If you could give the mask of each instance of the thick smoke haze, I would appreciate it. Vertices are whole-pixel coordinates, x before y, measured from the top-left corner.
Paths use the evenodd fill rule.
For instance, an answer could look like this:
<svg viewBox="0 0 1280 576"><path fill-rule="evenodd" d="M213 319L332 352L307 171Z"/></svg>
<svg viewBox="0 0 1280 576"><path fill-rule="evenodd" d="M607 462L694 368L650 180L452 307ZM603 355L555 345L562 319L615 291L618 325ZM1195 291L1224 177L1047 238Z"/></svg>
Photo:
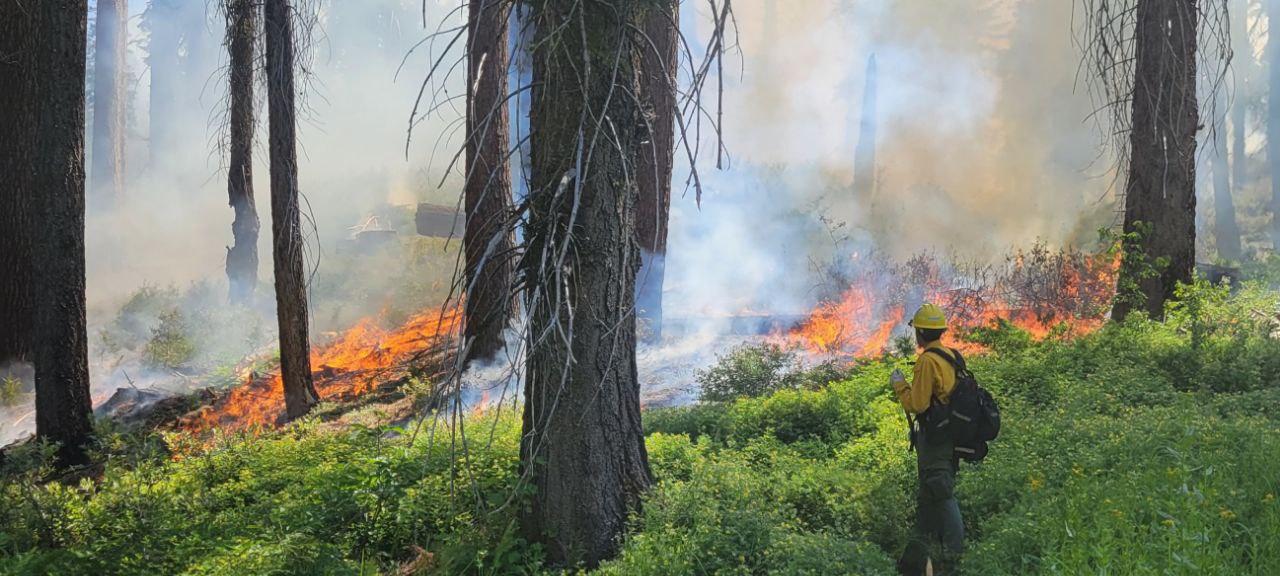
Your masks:
<svg viewBox="0 0 1280 576"><path fill-rule="evenodd" d="M729 168L716 171L705 117L700 169L705 191L700 210L691 191L679 195L689 165L682 152L673 208L669 291L678 294L684 286L721 287L690 296L688 306L701 309L734 293L734 305L803 307L812 301L811 263L829 257L833 230L860 248L901 256L928 249L992 257L1014 243L1088 241L1095 223L1107 223L1107 160L1098 158L1098 133L1086 119L1093 106L1075 78L1079 55L1072 43L1072 3L1052 0L991 0L975 3L940 3L917 0L758 0L734 4L738 35L724 66L724 126ZM319 3L306 70L299 175L315 225L310 257L324 267L326 253L356 225L390 205L409 205L425 198L447 204L457 201L456 176L440 190L435 186L458 144L462 104L444 105L418 124L406 159L405 134L419 83L446 43L437 40L410 51L429 31L462 23L455 2L377 1ZM145 49L144 3L134 2L129 59L133 90L129 148L130 187L122 204L90 215L90 301L114 304L141 284L181 283L220 277L230 232L221 143L226 94L220 16L203 2L182 3L182 23L198 22L203 40L171 97L179 110L168 123L176 145L159 165L149 163L151 77ZM868 55L879 60L875 193L858 199L851 189ZM270 254L265 105L260 102L255 182L262 225L261 254ZM711 26L709 9L700 3L683 3L683 29L697 58L704 54ZM428 100L461 95L461 72L427 86ZM716 78L710 79L703 105L714 116ZM269 281L270 258L263 258L260 276Z"/></svg>
<svg viewBox="0 0 1280 576"><path fill-rule="evenodd" d="M306 88L299 96L299 175L305 210L315 223L309 234L309 262L321 264L350 230L374 214L386 218L387 205L409 206L427 198L447 204L456 201L456 185L437 190L435 186L461 135L450 132L452 119L447 113L432 115L415 128L415 141L406 159L405 143L408 120L420 80L435 54L425 47L405 57L423 36L423 4L415 0L304 3L316 16L298 85ZM129 187L122 201L111 207L91 202L88 227L89 300L93 304L113 305L142 284L182 284L203 279L222 280L226 247L232 243L230 225L233 214L227 203L225 162L226 52L221 43L224 25L214 2L173 2L177 24L185 27L178 79L164 84L173 90L159 92L174 111L161 117L166 146L153 150L152 79L146 46L149 39L147 2L131 2L129 66L131 93L128 150ZM257 79L257 135L254 182L260 221L260 279L270 282L270 201L265 90L260 73ZM457 7L429 1L425 6L427 20L434 28ZM428 87L459 95L462 82ZM396 72L403 59L406 65L397 80Z"/></svg>
<svg viewBox="0 0 1280 576"><path fill-rule="evenodd" d="M1096 227L1112 222L1110 159L1100 155L1098 128L1087 119L1094 106L1076 76L1080 55L1073 42L1072 2L1060 0L987 0L979 2L939 2L920 0L757 0L734 3L738 41L724 63L724 136L731 161L727 170L715 171L707 154L716 144L704 135L700 171L705 192L699 209L691 191L673 201L668 279L672 307L727 312L771 302L774 309L804 310L814 299L813 261L831 257L834 236L846 238L845 250L880 253L899 258L925 250L994 259L1011 247L1043 240L1054 245L1092 242ZM868 56L878 60L875 191L863 199L854 192L854 151L858 143ZM693 45L706 45L712 25L710 10L700 3L684 3L682 29ZM712 117L717 113L713 96L702 102ZM830 222L846 226L831 231Z"/></svg>
<svg viewBox="0 0 1280 576"><path fill-rule="evenodd" d="M819 271L834 261L871 253L900 258L925 250L995 259L1010 247L1043 240L1055 245L1088 243L1096 227L1113 222L1111 158L1101 155L1097 127L1088 120L1094 105L1076 77L1080 55L1073 43L1073 4L1066 0L984 0L964 3L927 0L750 0L734 2L736 30L720 76L715 65L702 93L702 113L685 117L690 127L701 126L698 166L703 192L700 206L689 182L690 162L678 149L665 287L668 318L804 313L821 297ZM310 39L302 55L298 174L309 220L308 266L386 290L404 279L394 259L356 263L336 257L356 227L377 216L377 226L406 229L416 201L455 205L461 190L459 172L443 173L462 141L463 93L462 40L444 54L449 37L421 44L428 34L463 24L462 2L439 0L331 0L299 3ZM113 205L90 200L87 233L91 346L103 345L97 331L139 287L211 284L198 308L221 304L233 212L227 204L223 118L226 113L224 25L215 1L133 1L130 7L126 193ZM258 344L272 335L269 174L265 90L259 75L254 185L261 222L258 320L223 339ZM859 145L869 56L877 58L874 190L864 196L855 192L855 150ZM681 27L694 58L705 58L713 25L708 4L685 0L681 7ZM315 319L317 334L349 326L352 316L379 311L354 308ZM405 136L422 81L437 58L445 62L426 90L408 149ZM710 124L720 112L716 90L723 84L724 169L719 169ZM447 285L454 271L447 253L436 247L447 265L416 281ZM95 396L122 384L115 369L94 375ZM164 62L148 56L151 41L174 41L174 57ZM146 13L157 5L171 7L161 16ZM684 62L681 77L688 84L690 63ZM642 357L669 358L650 349Z"/></svg>

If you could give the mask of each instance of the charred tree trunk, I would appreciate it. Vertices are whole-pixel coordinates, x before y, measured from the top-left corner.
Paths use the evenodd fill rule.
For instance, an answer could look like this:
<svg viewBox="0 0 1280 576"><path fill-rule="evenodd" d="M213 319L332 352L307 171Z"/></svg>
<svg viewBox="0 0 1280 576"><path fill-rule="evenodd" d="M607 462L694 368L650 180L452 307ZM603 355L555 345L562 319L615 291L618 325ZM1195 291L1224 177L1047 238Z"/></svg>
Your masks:
<svg viewBox="0 0 1280 576"><path fill-rule="evenodd" d="M1124 232L1141 234L1141 240L1125 250L1112 318L1122 319L1134 308L1143 308L1154 318L1162 318L1166 301L1172 297L1177 283L1191 281L1194 264L1195 230L1195 153L1198 118L1196 80L1197 0L1138 0L1135 35L1136 59L1130 137L1129 172L1125 192ZM1157 267L1155 275L1142 273L1149 266ZM1125 295L1133 288L1137 288L1136 299Z"/></svg>
<svg viewBox="0 0 1280 576"><path fill-rule="evenodd" d="M583 3L572 0L553 0L536 4L533 13L536 29L531 125L532 175L525 258L521 261L530 318L521 450L522 472L535 491L520 516L525 537L544 546L551 564L593 567L617 552L628 514L636 509L651 480L641 425L635 346L634 285L638 264L634 212L638 192L633 179L635 158L645 149L643 112L627 94L638 90L636 62L641 53L634 29L643 26L644 9L671 10L667 4L614 1Z"/></svg>
<svg viewBox="0 0 1280 576"><path fill-rule="evenodd" d="M124 191L125 76L128 6L127 0L98 0L97 5L94 66L93 143L90 182L95 203L109 203L115 201Z"/></svg>
<svg viewBox="0 0 1280 576"><path fill-rule="evenodd" d="M149 106L149 130L148 159L149 169L153 170L168 163L179 144L175 129L177 121L177 93L180 85L180 59L181 29L176 22L180 11L173 0L154 0L147 9L145 22L149 32L147 61L150 73Z"/></svg>
<svg viewBox="0 0 1280 576"><path fill-rule="evenodd" d="M62 467L86 462L85 450L92 433L86 333L84 236L85 187L84 135L87 4L85 0L45 0L32 3L0 1L0 55L0 84L6 88L0 91L0 126L6 131L0 141L0 207L23 206L18 212L1 214L3 228L17 227L20 243L1 252L18 252L19 273L2 280L5 307L15 304L30 307L16 312L22 322L15 329L28 337L20 346L28 349L35 368L36 436L59 444L58 461ZM9 286L16 283L28 284L26 290Z"/></svg>
<svg viewBox="0 0 1280 576"><path fill-rule="evenodd" d="M1212 138L1212 168L1214 188L1214 237L1219 257L1232 261L1239 261L1242 255L1240 232L1237 224L1231 186L1231 177L1228 156L1226 110L1225 105L1220 104L1216 106Z"/></svg>
<svg viewBox="0 0 1280 576"><path fill-rule="evenodd" d="M639 200L636 207L636 232L640 247L641 267L637 279L636 308L642 336L651 340L660 340L662 331L662 302L675 144L675 126L678 54L678 6L672 6L671 11L649 10L643 27L649 42L641 46L640 71L640 94L645 107L649 133L636 158L636 177L639 193Z"/></svg>
<svg viewBox="0 0 1280 576"><path fill-rule="evenodd" d="M297 176L294 75L293 8L291 0L264 0L269 121L269 141L273 235L273 256L282 376L287 418L291 420L304 415L319 401L314 387L310 367L308 312L303 253L304 248Z"/></svg>
<svg viewBox="0 0 1280 576"><path fill-rule="evenodd" d="M228 186L229 202L234 211L234 219L232 224L233 246L228 248L225 268L230 286L230 298L232 302L249 303L257 286L259 261L257 247L260 225L255 203L253 186L252 153L254 134L254 68L257 19L254 0L227 0L225 7L227 18L227 43L229 54L230 117Z"/></svg>
<svg viewBox="0 0 1280 576"><path fill-rule="evenodd" d="M868 57L859 131L859 138L855 151L853 193L858 202L870 202L874 193L876 173L877 104L878 84L876 59L874 53Z"/></svg>
<svg viewBox="0 0 1280 576"><path fill-rule="evenodd" d="M465 336L469 342L468 360L492 358L503 347L503 336L511 311L510 289L512 274L511 260L512 246L511 231L507 224L511 202L511 179L507 151L509 140L507 94L508 50L507 34L509 10L508 0L469 0L468 74L469 100L467 111L465 205L466 213L464 239L467 291L465 314Z"/></svg>

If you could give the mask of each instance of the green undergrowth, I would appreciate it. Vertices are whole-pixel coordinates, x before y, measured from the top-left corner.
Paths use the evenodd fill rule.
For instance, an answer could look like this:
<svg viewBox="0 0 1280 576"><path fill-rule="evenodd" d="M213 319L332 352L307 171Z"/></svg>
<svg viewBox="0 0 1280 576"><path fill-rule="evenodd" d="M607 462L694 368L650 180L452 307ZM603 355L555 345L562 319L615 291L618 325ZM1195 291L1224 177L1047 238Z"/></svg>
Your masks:
<svg viewBox="0 0 1280 576"><path fill-rule="evenodd" d="M970 365L1003 405L1004 429L983 465L963 465L957 489L966 524L969 547L959 568L963 574L1273 574L1280 559L1280 345L1273 336L1277 309L1274 295L1254 286L1233 294L1203 284L1185 289L1164 323L1136 317L1079 339L1033 342L1006 324L981 334L999 352L972 357ZM516 528L519 418L510 412L472 418L466 452L452 451L441 430L324 429L305 423L265 437L226 437L209 449L175 456L140 454L141 448L118 442L105 449L106 469L99 482L42 482L41 455L32 450L9 457L0 502L0 572L22 574L392 574L415 561L429 573L498 574L543 572L540 550L521 539ZM906 542L914 504L914 460L905 440L906 423L887 386L887 374L906 360L886 358L859 364L825 385L764 386L766 393L643 414L650 460L657 482L631 523L619 557L598 569L605 574L893 574L893 560ZM738 356L729 367L771 366Z"/></svg>

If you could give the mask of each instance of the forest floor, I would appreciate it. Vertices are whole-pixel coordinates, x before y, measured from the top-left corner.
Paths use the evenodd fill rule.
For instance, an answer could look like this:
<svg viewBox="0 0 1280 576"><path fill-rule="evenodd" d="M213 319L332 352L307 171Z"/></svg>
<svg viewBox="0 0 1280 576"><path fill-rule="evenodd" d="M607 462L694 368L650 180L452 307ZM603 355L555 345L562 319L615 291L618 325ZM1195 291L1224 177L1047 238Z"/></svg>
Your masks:
<svg viewBox="0 0 1280 576"><path fill-rule="evenodd" d="M1280 340L1275 339L1277 294L1256 286L1237 291L1200 285L1187 290L1163 323L1136 317L1078 338L1037 342L1014 327L998 326L971 334L991 350L970 363L1002 404L1005 428L983 464L962 466L957 489L969 539L961 574L1272 574L1280 561L1280 467ZM273 433L216 435L210 443L179 433L128 434L103 430L101 478L73 483L47 482L47 456L33 445L9 455L0 492L0 574L284 574L543 573L540 550L517 536L519 414L508 406L467 415L465 440L430 422L389 425L375 407L349 412L368 416L337 427L311 418ZM788 373L767 362L742 361L777 351L754 345L728 355L712 370L724 389L767 390L762 394L644 411L648 450L657 484L632 522L620 556L598 570L607 574L890 574L907 537L914 506L914 455L908 451L903 416L891 397L886 375L911 360L888 355L843 368Z"/></svg>

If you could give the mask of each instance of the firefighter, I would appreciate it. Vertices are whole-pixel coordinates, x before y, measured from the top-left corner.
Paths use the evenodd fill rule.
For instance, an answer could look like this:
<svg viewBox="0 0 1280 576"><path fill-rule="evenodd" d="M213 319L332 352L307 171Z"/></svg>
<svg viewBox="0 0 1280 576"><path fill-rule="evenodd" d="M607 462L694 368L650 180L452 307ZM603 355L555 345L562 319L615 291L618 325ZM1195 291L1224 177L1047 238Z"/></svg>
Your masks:
<svg viewBox="0 0 1280 576"><path fill-rule="evenodd" d="M911 441L917 455L917 510L911 537L898 563L901 574L922 575L930 563L930 549L935 537L941 541L942 557L933 559L934 574L940 573L940 566L950 571L963 550L963 522L954 491L958 461L951 438L928 438L920 421L928 419L927 411L934 403L947 404L956 382L955 370L946 360L924 350L937 348L954 359L954 352L941 346L941 339L947 328L946 314L939 306L926 303L915 314L909 325L914 328L917 346L922 350L915 363L913 378L908 382L901 371L895 370L891 378L892 387L911 424Z"/></svg>

